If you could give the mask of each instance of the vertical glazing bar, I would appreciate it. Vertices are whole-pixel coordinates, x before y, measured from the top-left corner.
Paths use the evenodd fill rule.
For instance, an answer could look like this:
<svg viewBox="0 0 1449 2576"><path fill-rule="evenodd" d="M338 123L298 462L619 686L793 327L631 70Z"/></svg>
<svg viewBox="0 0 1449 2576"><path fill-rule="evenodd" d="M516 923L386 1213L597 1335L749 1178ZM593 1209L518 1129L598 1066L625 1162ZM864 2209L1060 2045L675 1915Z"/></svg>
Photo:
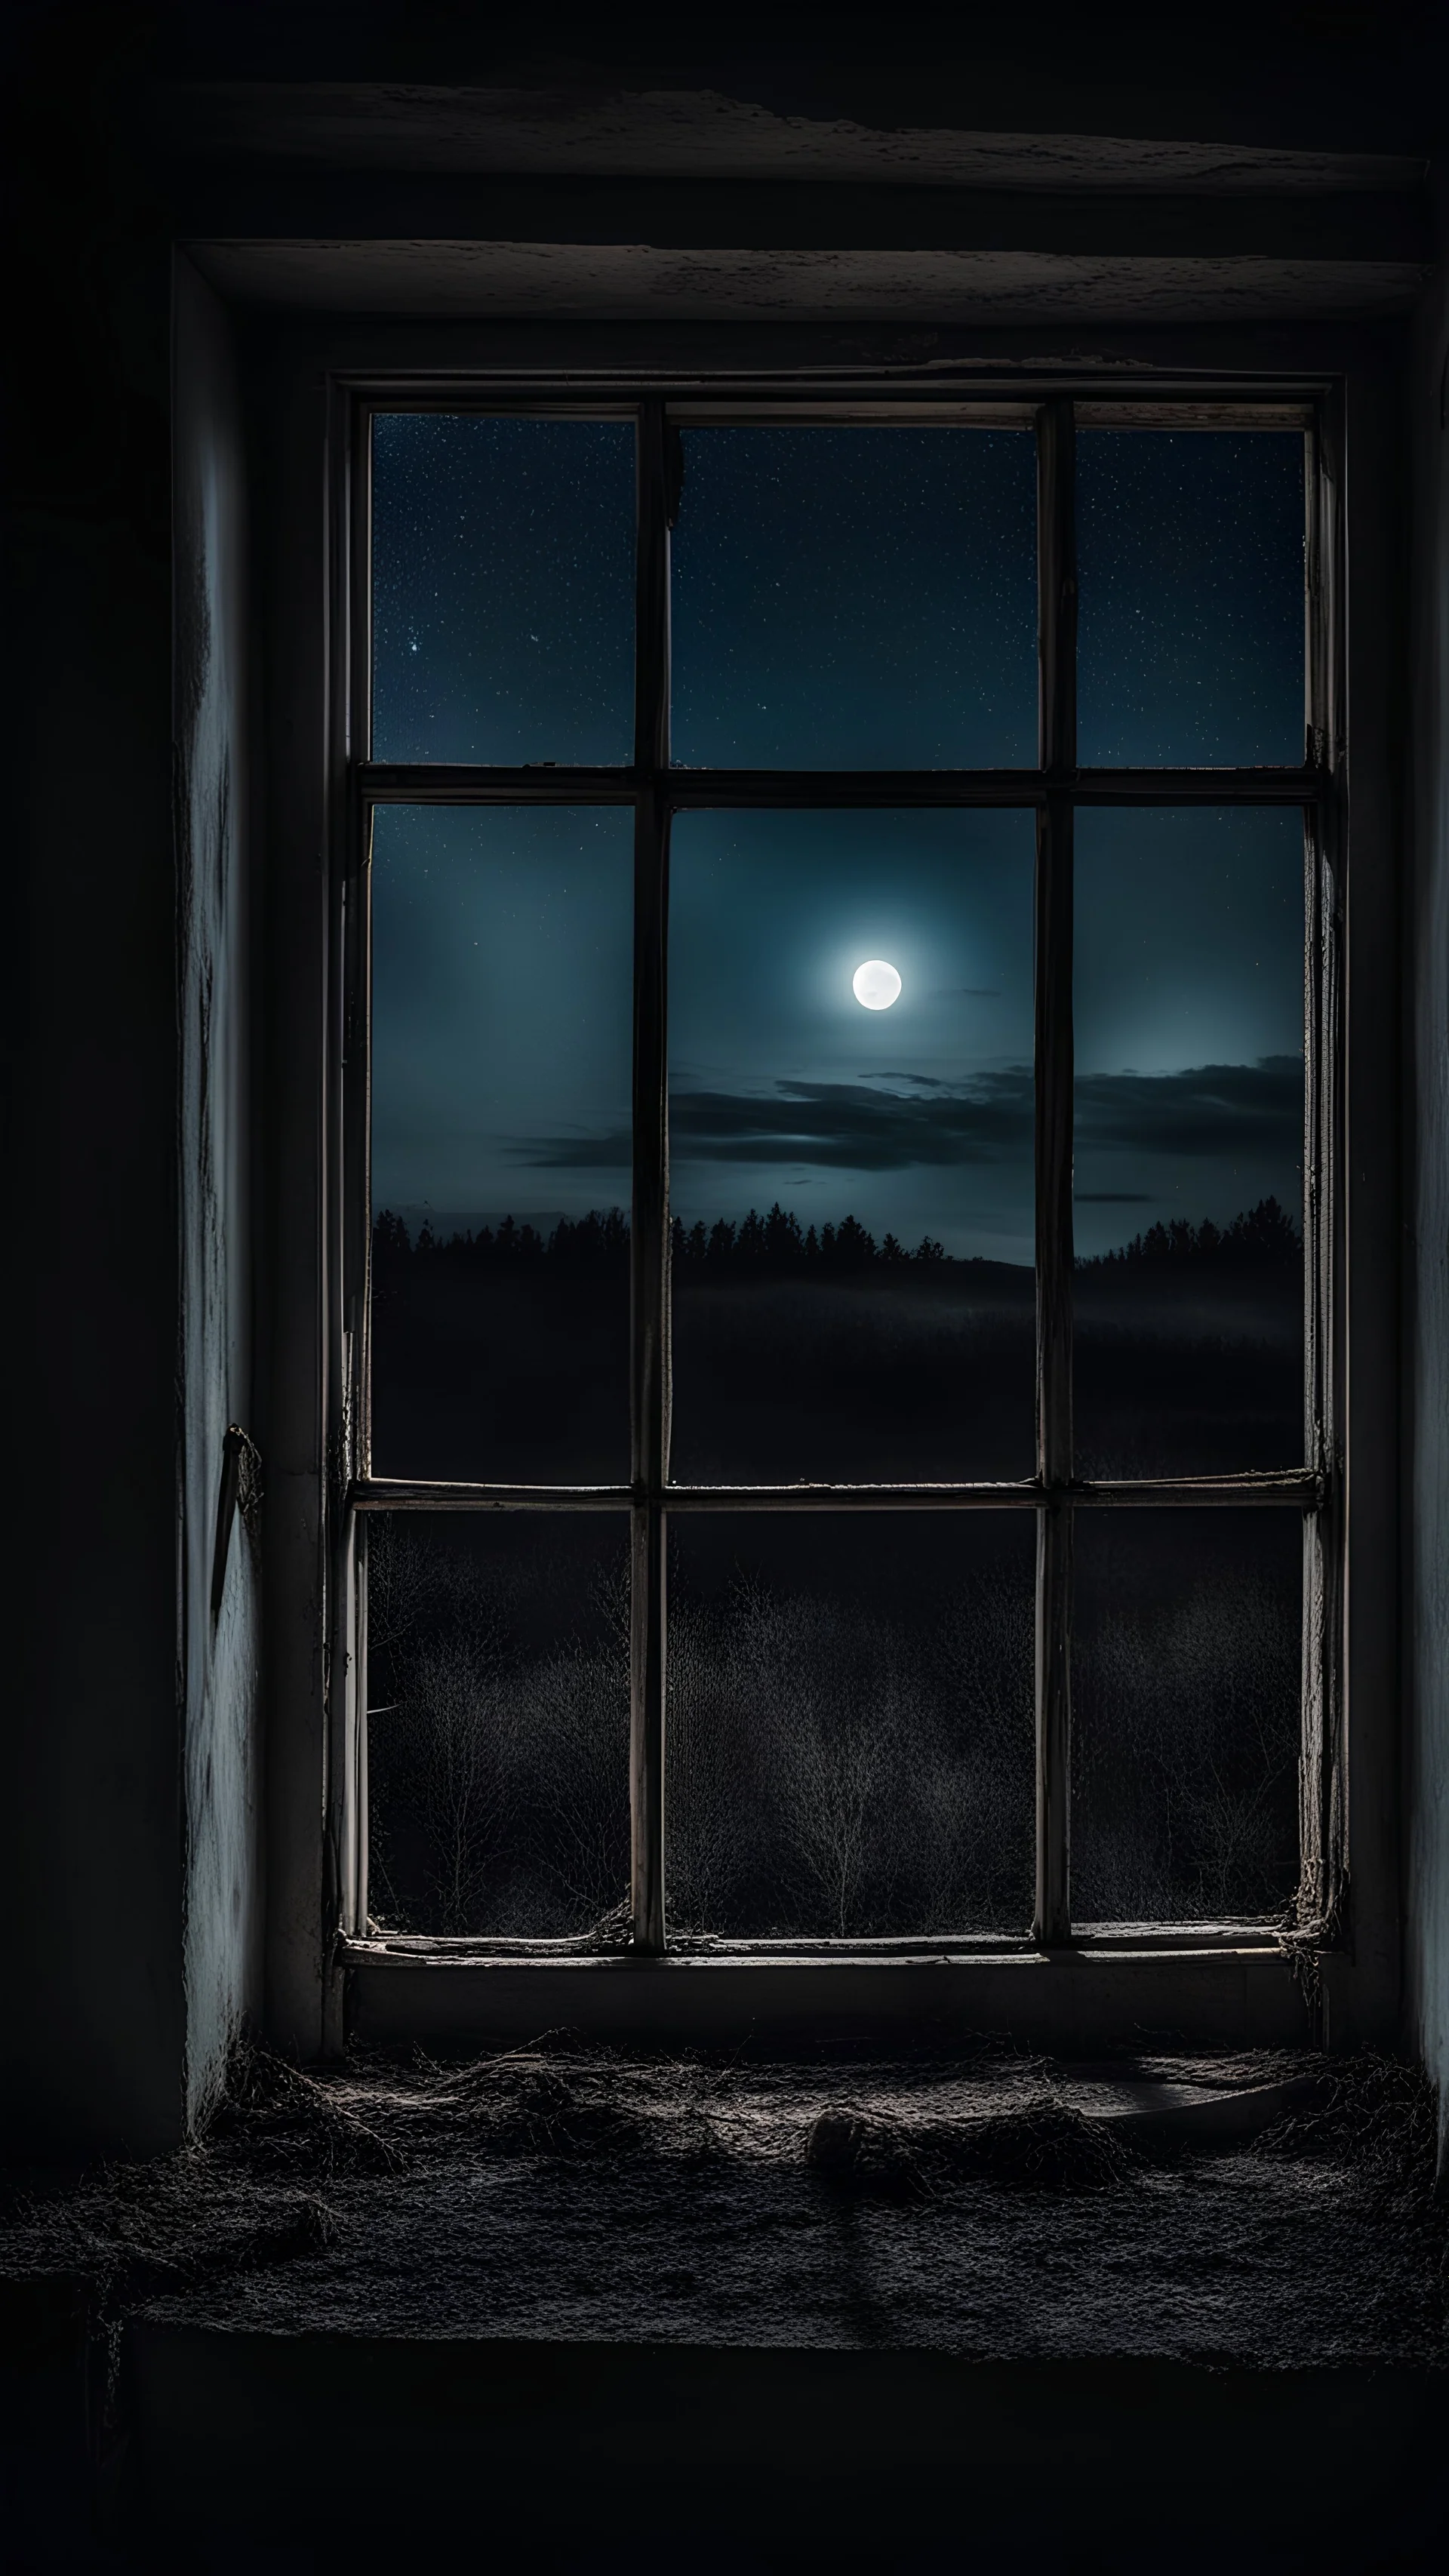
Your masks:
<svg viewBox="0 0 1449 2576"><path fill-rule="evenodd" d="M341 1372L337 1417L342 1490L370 1468L368 1345L370 1317L370 867L372 816L358 794L356 767L370 749L371 653L371 417L359 404L351 409L347 442L348 585L345 676L346 740L341 755L346 782L337 964L341 979L339 1172L341 1229L336 1275L341 1323ZM335 1570L336 1641L331 1656L332 1687L345 1691L346 1729L338 1829L342 1930L365 1930L367 1906L364 1527L348 1508L338 1527L343 1543Z"/></svg>
<svg viewBox="0 0 1449 2576"><path fill-rule="evenodd" d="M347 1479L371 1472L371 853L373 817L357 791L357 764L370 758L372 690L371 532L372 416L361 404L353 412L351 512L351 608L348 675L348 774L347 865L343 891L346 983L343 1030L343 1191L347 1211L343 1278L348 1321L343 1442ZM368 1739L366 1517L356 1514L353 1523L351 1599L340 1604L351 1625L351 1761L346 1780L342 1840L350 1861L352 1898L347 1927L365 1935L369 1917Z"/></svg>
<svg viewBox="0 0 1449 2576"><path fill-rule="evenodd" d="M1335 1909L1341 1841L1337 1632L1341 1609L1336 1536L1342 1504L1334 1437L1336 1409L1332 1366L1335 1038L1338 1003L1338 955L1331 811L1305 816L1305 1060L1305 1456L1325 1478L1326 1502L1304 1516L1303 1589L1302 1745L1299 1775L1300 1874L1296 1907L1299 1929L1318 1929L1330 1921Z"/></svg>
<svg viewBox="0 0 1449 2576"><path fill-rule="evenodd" d="M1328 1437L1333 1392L1323 1372L1330 1348L1322 1336L1325 1236L1321 1157L1330 1129L1324 1115L1323 999L1329 952L1326 931L1332 908L1325 903L1329 866L1321 815L1311 809L1304 816L1304 1263L1304 1461L1324 1474L1332 1460ZM1326 1725L1328 1684L1332 1666L1330 1565L1323 1548L1324 1514L1305 1513L1303 1527L1301 1754L1299 1769L1299 1877L1295 1910L1299 1927L1318 1928L1328 1914L1331 1844L1325 1792L1331 1769ZM1305 737L1307 761L1326 770L1332 757L1329 734L1328 575L1332 532L1324 524L1321 444L1318 423L1305 436Z"/></svg>
<svg viewBox="0 0 1449 2576"><path fill-rule="evenodd" d="M366 1218L357 1179L360 1134L357 1097L363 1030L358 1008L360 879L358 860L359 815L353 780L354 745L365 737L369 652L366 549L369 465L365 414L339 386L328 398L329 506L327 649L329 667L326 805L328 852L326 959L327 988L322 1277L325 1367L323 1458L325 1592L322 1965L322 2035L324 2054L337 2056L345 2044L345 1981L336 1955L336 1936L356 1930L359 1875L357 1772L360 1717L357 1695L355 1555L356 1519L349 1496L358 1465L357 1385L362 1323L359 1288L366 1266Z"/></svg>
<svg viewBox="0 0 1449 2576"><path fill-rule="evenodd" d="M1053 398L1038 413L1038 512L1040 663L1039 757L1053 791L1038 814L1036 893L1036 1188L1038 1473L1049 1495L1038 1517L1035 1654L1037 1805L1035 1938L1044 1946L1061 1945L1069 1938L1070 1672L1073 1513L1063 1491L1072 1477L1073 1055L1072 998L1073 894L1073 809L1070 784L1076 764L1076 579L1074 529L1074 420L1070 398Z"/></svg>
<svg viewBox="0 0 1449 2576"><path fill-rule="evenodd" d="M1345 1825L1341 1671L1342 1571L1341 1345L1334 1324L1342 1271L1340 1011L1344 772L1337 681L1340 664L1339 502L1342 488L1341 415L1330 405L1306 440L1306 727L1309 759L1329 772L1336 791L1327 803L1305 813L1304 1459L1325 1477L1325 1505L1304 1519L1302 1750L1299 1779L1300 1861L1297 1918L1300 1931L1332 1931L1342 1899Z"/></svg>
<svg viewBox="0 0 1449 2576"><path fill-rule="evenodd" d="M348 1182L353 1204L353 1267L348 1292L356 1297L359 1326L354 1362L354 1448L358 1473L371 1472L371 871L373 811L357 794L356 764L371 758L372 699L371 588L373 416L361 406L356 415L353 509L353 583L349 737L351 814L349 819L351 930L348 1006Z"/></svg>
<svg viewBox="0 0 1449 2576"><path fill-rule="evenodd" d="M666 976L669 814L661 775L668 762L669 604L666 427L662 403L645 403L638 424L638 551L635 763L638 779L635 830L634 931L633 1176L631 1251L632 1544L631 1673L631 1868L633 1937L636 1950L659 1954L665 1947L664 1865L665 1525L662 1497L668 1470L669 1426Z"/></svg>
<svg viewBox="0 0 1449 2576"><path fill-rule="evenodd" d="M355 1854L355 1921L358 1934L366 1935L369 1919L368 1736L367 1572L368 1550L368 1514L355 1514L354 1559L354 1620L355 1656L354 1722L355 1732L355 1813L353 1839Z"/></svg>

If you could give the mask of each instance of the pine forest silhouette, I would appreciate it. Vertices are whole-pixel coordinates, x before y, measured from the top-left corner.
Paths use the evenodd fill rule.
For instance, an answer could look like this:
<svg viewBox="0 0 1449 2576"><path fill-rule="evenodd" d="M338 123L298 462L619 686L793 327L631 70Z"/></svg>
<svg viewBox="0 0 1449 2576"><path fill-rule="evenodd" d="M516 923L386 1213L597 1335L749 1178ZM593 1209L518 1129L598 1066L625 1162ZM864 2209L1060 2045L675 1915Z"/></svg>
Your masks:
<svg viewBox="0 0 1449 2576"><path fill-rule="evenodd" d="M673 1474L687 1482L1020 1479L1034 1468L1034 1275L1028 1265L951 1256L929 1235L911 1248L846 1216L816 1228L777 1204L762 1215L673 1227ZM375 1224L373 1255L373 1462L376 1473L503 1481L618 1482L627 1477L628 1217L613 1208L558 1222L548 1234L513 1219L444 1237L384 1210ZM1227 1224L1157 1223L1116 1250L1076 1263L1076 1414L1079 1473L1177 1475L1289 1466L1301 1461L1302 1247L1295 1225L1273 1197Z"/></svg>
<svg viewBox="0 0 1449 2576"><path fill-rule="evenodd" d="M672 1248L676 1272L737 1277L890 1268L909 1263L925 1269L948 1261L943 1245L927 1235L911 1250L886 1231L880 1242L848 1211L838 1224L802 1225L796 1215L776 1201L763 1217L753 1207L741 1221L672 1223ZM426 1219L414 1239L403 1218L385 1209L376 1220L373 1249L375 1278L391 1287L400 1268L437 1259L461 1267L511 1270L539 1263L602 1275L628 1261L629 1217L616 1207L557 1222L547 1235L507 1214L496 1230L486 1226L440 1236ZM1276 1197L1268 1196L1220 1230L1211 1220L1159 1222L1118 1249L1076 1259L1078 1270L1161 1262L1285 1264L1301 1260L1301 1237Z"/></svg>

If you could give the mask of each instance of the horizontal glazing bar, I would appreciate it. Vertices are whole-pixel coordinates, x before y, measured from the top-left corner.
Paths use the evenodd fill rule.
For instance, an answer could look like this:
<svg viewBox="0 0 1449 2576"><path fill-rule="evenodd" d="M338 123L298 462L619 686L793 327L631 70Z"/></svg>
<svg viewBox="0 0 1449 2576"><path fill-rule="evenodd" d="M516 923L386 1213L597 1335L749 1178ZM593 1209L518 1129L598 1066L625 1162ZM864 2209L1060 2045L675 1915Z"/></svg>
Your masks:
<svg viewBox="0 0 1449 2576"><path fill-rule="evenodd" d="M795 410L826 422L958 415L969 420L991 414L1025 424L1041 402L1066 390L1074 395L1078 427L1203 427L1280 430L1310 426L1330 383L1286 380L1225 388L1221 377L1180 376L1155 382L1150 396L1124 390L1100 374L1084 371L1067 383L1063 374L984 380L977 369L963 365L955 375L913 376L893 368L842 371L827 367L803 369L793 380L755 376L681 375L677 369L559 368L521 372L516 367L345 374L338 382L369 411L439 412L455 415L620 419L636 416L643 399L659 395L671 420L767 421Z"/></svg>
<svg viewBox="0 0 1449 2576"><path fill-rule="evenodd" d="M663 1498L670 1513L730 1513L838 1511L916 1511L993 1509L1032 1506L1041 1499L1032 1481L971 1484L922 1483L905 1485L804 1483L775 1486L669 1486Z"/></svg>
<svg viewBox="0 0 1449 2576"><path fill-rule="evenodd" d="M1080 804L1157 806L1183 804L1315 805L1329 796L1332 784L1327 772L1319 768L1262 767L1243 768L1077 769L1064 784L1073 801Z"/></svg>
<svg viewBox="0 0 1449 2576"><path fill-rule="evenodd" d="M686 1974L708 1961L722 1965L767 1962L782 1967L883 1965L949 1958L962 1964L1028 1961L1045 1966L1049 1957L1030 1938L988 1933L848 1937L831 1939L671 1937L669 1957ZM577 1938L391 1934L343 1937L337 1944L338 1961L351 1968L405 1970L486 1968L514 1963L607 1965L616 1957L623 1972L637 1977L637 1960L622 1945L613 1953ZM1072 1941L1073 1974L1079 1974L1081 1963L1174 1954L1219 1954L1230 1960L1246 1952L1282 1957L1283 1942L1271 1922L1257 1917L1237 1923L1139 1925L1085 1928Z"/></svg>
<svg viewBox="0 0 1449 2576"><path fill-rule="evenodd" d="M628 805L634 802L639 788L633 767L571 767L548 762L519 767L439 764L362 763L356 774L363 805L566 803L570 805L593 803Z"/></svg>
<svg viewBox="0 0 1449 2576"><path fill-rule="evenodd" d="M1074 406L1076 429L1137 429L1170 430L1203 429L1256 432L1306 430L1312 426L1316 412L1310 401L1219 401L1190 394L1150 401L1077 400Z"/></svg>
<svg viewBox="0 0 1449 2576"><path fill-rule="evenodd" d="M577 1487L558 1485L514 1485L471 1482L451 1483L420 1479L365 1478L355 1481L348 1496L353 1509L368 1512L409 1511L627 1511L637 1498L629 1485Z"/></svg>
<svg viewBox="0 0 1449 2576"><path fill-rule="evenodd" d="M757 808L783 809L1034 806L1046 792L1039 772L1024 768L989 770L776 770L686 769L675 767L669 773L663 789L678 810Z"/></svg>
<svg viewBox="0 0 1449 2576"><path fill-rule="evenodd" d="M915 1511L1038 1508L1051 1501L1079 1508L1171 1508L1261 1505L1313 1509L1323 1501L1323 1480L1310 1469L1168 1480L1112 1480L1047 1483L1037 1479L1000 1483L810 1484L758 1487L669 1486L662 1499L670 1512L729 1512L841 1510Z"/></svg>
<svg viewBox="0 0 1449 2576"><path fill-rule="evenodd" d="M803 391L796 397L666 398L666 418L678 427L887 427L957 426L1026 431L1032 426L1039 399L964 399L957 393L819 397ZM1312 401L1221 401L1190 391L1146 402L1096 397L1076 400L1077 428L1280 432L1310 429L1316 413ZM370 392L364 401L367 414L440 414L448 418L624 421L638 416L638 398L573 402L547 394L496 392L479 401L474 378L456 390L398 388Z"/></svg>
<svg viewBox="0 0 1449 2576"><path fill-rule="evenodd" d="M1124 1480L1047 1485L1037 1480L966 1484L798 1484L775 1486L665 1486L658 1499L670 1513L720 1513L868 1511L897 1512L1035 1509L1051 1500L1077 1508L1179 1508L1265 1506L1317 1509L1324 1499L1323 1478L1307 1469L1171 1480ZM367 1478L355 1482L350 1493L351 1506L358 1511L622 1511L649 1499L643 1489L626 1486L583 1487L440 1482Z"/></svg>
<svg viewBox="0 0 1449 2576"><path fill-rule="evenodd" d="M523 391L490 393L481 401L476 398L476 377L470 375L453 388L436 386L431 380L421 388L410 388L406 382L364 391L364 415L441 415L449 419L504 419L631 422L638 416L638 400L628 398L571 401Z"/></svg>
<svg viewBox="0 0 1449 2576"><path fill-rule="evenodd" d="M951 395L933 399L813 400L803 395L798 398L737 403L710 399L669 401L665 407L670 423L681 428L722 427L899 427L956 426L1029 431L1037 408L1034 402L970 402Z"/></svg>
<svg viewBox="0 0 1449 2576"><path fill-rule="evenodd" d="M1280 1505L1309 1510L1320 1508L1324 1498L1324 1479L1312 1469L1300 1469L1162 1480L1119 1479L1077 1483L1065 1492L1063 1499L1077 1507L1138 1508Z"/></svg>
<svg viewBox="0 0 1449 2576"><path fill-rule="evenodd" d="M754 808L779 809L1036 806L1045 802L1049 783L1038 770L838 771L679 769L643 773L630 768L533 764L516 768L462 765L364 763L356 773L362 804L627 804L650 788L675 810ZM1052 780L1052 790L1077 803L1101 805L1317 805L1332 791L1328 773L1314 768L1164 769L1078 770Z"/></svg>

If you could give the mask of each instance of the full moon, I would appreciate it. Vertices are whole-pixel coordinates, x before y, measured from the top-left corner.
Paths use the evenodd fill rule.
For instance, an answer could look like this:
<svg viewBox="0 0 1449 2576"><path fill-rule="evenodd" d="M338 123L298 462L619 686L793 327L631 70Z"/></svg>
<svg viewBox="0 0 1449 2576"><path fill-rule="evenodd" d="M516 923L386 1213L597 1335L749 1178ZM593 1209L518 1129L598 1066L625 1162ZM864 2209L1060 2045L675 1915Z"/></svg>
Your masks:
<svg viewBox="0 0 1449 2576"><path fill-rule="evenodd" d="M862 1006L871 1010L886 1010L894 1004L902 991L902 979L896 968L886 961L876 959L863 962L855 971L852 981L854 996Z"/></svg>

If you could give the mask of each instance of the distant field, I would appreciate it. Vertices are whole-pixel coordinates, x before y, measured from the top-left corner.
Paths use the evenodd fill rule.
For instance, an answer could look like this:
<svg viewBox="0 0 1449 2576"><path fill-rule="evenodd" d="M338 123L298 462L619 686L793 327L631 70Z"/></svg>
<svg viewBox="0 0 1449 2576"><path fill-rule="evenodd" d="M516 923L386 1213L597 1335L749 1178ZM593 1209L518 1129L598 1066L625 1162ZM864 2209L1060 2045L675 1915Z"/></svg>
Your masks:
<svg viewBox="0 0 1449 2576"><path fill-rule="evenodd" d="M372 1337L372 1452L375 1473L455 1480L625 1482L629 1472L627 1272L603 1279L537 1270L479 1273L440 1260L414 1266L374 1292Z"/></svg>
<svg viewBox="0 0 1449 2576"><path fill-rule="evenodd" d="M1082 1475L1189 1475L1298 1465L1304 1456L1302 1401L1303 1334L1301 1273L1294 1266L1265 1267L1167 1278L1154 1267L1080 1271L1076 1276L1074 1391L1077 1468Z"/></svg>
<svg viewBox="0 0 1449 2576"><path fill-rule="evenodd" d="M944 1261L837 1278L684 1280L674 1296L673 1473L684 1481L1017 1479L1034 1472L1034 1285L1029 1269L1001 1264ZM625 1275L479 1271L440 1260L416 1264L375 1296L373 1336L373 1464L378 1473L506 1480L618 1481L628 1475L628 1301ZM1175 1276L1145 1265L1077 1273L1075 1393L1078 1468L1083 1474L1195 1474L1301 1462L1301 1284L1292 1265Z"/></svg>
<svg viewBox="0 0 1449 2576"><path fill-rule="evenodd" d="M687 1283L675 1298L673 1472L684 1481L1010 1478L1033 1470L1034 1292L1031 1272L1002 1265L942 1263L923 1273L835 1281L713 1285Z"/></svg>

